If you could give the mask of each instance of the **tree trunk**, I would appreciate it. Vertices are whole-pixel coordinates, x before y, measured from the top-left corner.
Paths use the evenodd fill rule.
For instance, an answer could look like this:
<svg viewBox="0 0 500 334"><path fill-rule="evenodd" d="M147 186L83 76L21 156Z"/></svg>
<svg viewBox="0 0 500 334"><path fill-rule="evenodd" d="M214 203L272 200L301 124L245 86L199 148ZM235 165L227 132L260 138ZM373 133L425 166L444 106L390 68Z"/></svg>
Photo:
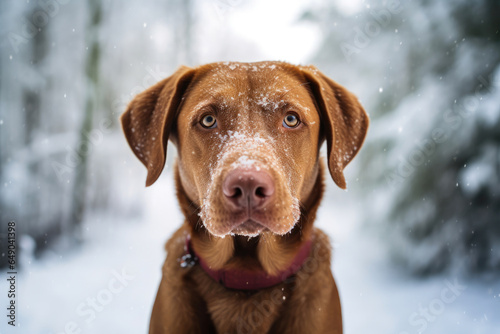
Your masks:
<svg viewBox="0 0 500 334"><path fill-rule="evenodd" d="M71 218L74 235L77 240L81 240L82 234L81 227L85 212L86 206L87 184L87 175L89 164L89 154L92 144L88 139L88 135L92 128L93 120L98 104L99 67L100 59L99 29L102 17L102 8L100 0L90 0L88 3L90 13L87 31L87 54L85 68L85 72L87 84L87 89L85 107L79 134L79 138L76 149L81 159L76 168L72 196Z"/></svg>

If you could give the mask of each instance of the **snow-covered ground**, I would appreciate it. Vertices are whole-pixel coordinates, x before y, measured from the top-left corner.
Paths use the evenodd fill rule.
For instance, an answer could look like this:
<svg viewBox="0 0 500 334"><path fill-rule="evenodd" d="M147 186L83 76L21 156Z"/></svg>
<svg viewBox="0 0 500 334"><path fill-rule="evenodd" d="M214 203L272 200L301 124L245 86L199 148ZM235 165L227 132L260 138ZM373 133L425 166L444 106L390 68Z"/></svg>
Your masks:
<svg viewBox="0 0 500 334"><path fill-rule="evenodd" d="M86 225L86 243L70 251L51 251L38 260L23 256L24 270L19 274L18 289L18 328L10 328L4 319L0 325L1 333L59 334L64 333L145 333L160 277L160 268L164 259L163 243L179 225L182 219L174 194L172 178L169 174L163 176L155 186L144 190L146 198L145 218L117 222L113 217L89 220ZM500 284L466 280L456 277L440 277L422 281L415 280L403 275L388 264L380 243L391 240L376 240L363 232L364 225L356 213L361 211L349 193L335 190L333 183L329 183L327 195L320 210L316 225L327 231L335 243L333 270L341 295L343 307L345 334L390 333L399 334L420 333L489 334L498 333L500 326ZM21 240L25 248L29 246L29 240ZM4 278L0 291L6 291Z"/></svg>

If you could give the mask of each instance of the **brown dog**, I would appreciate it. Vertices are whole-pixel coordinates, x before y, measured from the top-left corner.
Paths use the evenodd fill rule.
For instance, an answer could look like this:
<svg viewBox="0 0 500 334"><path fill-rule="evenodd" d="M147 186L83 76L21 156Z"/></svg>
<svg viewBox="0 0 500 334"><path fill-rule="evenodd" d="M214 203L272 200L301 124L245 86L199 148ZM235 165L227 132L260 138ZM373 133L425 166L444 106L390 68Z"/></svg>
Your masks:
<svg viewBox="0 0 500 334"><path fill-rule="evenodd" d="M149 333L342 333L342 320L339 296L330 268L330 244L324 233L312 227L323 192L323 164L319 157L320 146L326 139L328 152L328 168L335 183L342 188L347 187L342 171L359 150L364 140L369 122L366 113L353 95L313 67L296 66L281 62L261 62L257 63L214 63L192 69L184 67L139 95L131 102L121 119L126 137L133 151L148 170L146 185L154 184L165 164L167 141L171 139L178 152L175 174L178 200L186 219L183 225L166 244L167 258L163 267L163 276L153 309Z"/></svg>

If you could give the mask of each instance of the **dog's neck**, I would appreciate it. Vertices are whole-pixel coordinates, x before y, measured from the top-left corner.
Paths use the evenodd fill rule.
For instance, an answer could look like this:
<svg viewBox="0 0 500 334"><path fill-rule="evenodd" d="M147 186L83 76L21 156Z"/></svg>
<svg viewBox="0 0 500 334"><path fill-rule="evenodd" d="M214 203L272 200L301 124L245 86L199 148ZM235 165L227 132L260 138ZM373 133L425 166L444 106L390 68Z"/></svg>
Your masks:
<svg viewBox="0 0 500 334"><path fill-rule="evenodd" d="M178 200L182 211L186 219L186 223L189 227L191 238L191 246L196 253L203 254L204 261L215 270L231 268L255 267L257 269L262 269L270 275L277 275L290 266L302 245L311 239L312 227L324 190L324 180L323 176L324 168L323 163L320 159L319 168L313 190L307 199L301 202L301 217L291 232L283 236L277 235L267 231L256 237L251 238L244 236L228 236L221 238L212 236L200 221L199 213L200 209L198 205L188 197L182 185L177 164L175 168L175 180Z"/></svg>
<svg viewBox="0 0 500 334"><path fill-rule="evenodd" d="M302 243L291 263L287 267L272 276L262 268L253 269L246 266L233 268L213 269L205 260L203 255L195 252L191 243L189 234L186 239L185 254L182 258L180 263L181 267L193 266L199 264L202 269L213 279L227 288L241 290L258 290L271 287L283 282L290 282L289 279L293 275L301 268L310 256L313 240L308 240ZM247 245L241 245L241 247L247 247Z"/></svg>

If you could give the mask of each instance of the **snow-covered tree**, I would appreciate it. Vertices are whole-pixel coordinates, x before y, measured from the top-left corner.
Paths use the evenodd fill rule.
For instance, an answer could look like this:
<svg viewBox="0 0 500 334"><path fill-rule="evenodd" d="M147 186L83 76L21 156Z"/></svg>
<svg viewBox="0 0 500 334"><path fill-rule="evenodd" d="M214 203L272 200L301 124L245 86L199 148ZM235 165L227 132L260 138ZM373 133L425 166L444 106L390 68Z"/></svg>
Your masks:
<svg viewBox="0 0 500 334"><path fill-rule="evenodd" d="M353 187L363 188L358 194L365 194L366 222L380 232L394 259L414 273L424 275L449 269L471 272L500 270L500 23L500 2L491 0L471 1L391 1L365 3L363 8L350 15L326 4L315 5L303 18L317 20L325 38L314 60L332 76L356 92L371 115L372 125L367 141L356 166L360 182Z"/></svg>
<svg viewBox="0 0 500 334"><path fill-rule="evenodd" d="M193 23L183 21L195 8L192 2L186 3L176 0L145 5L140 1L129 1L125 7L117 3L95 0L87 2L47 1L11 2L1 3L0 94L0 218L4 223L14 219L18 224L19 237L34 245L36 253L58 240L69 247L73 244L65 236L85 233L85 221L111 214L116 218L120 215L128 217L139 213L142 207L137 192L141 183L123 182L124 178L142 172L140 164L128 163L133 160L119 127L118 118L132 97L167 76L179 65L177 61L193 61L190 34ZM181 52L175 43L184 40ZM1 224L0 234L4 234L5 224Z"/></svg>

